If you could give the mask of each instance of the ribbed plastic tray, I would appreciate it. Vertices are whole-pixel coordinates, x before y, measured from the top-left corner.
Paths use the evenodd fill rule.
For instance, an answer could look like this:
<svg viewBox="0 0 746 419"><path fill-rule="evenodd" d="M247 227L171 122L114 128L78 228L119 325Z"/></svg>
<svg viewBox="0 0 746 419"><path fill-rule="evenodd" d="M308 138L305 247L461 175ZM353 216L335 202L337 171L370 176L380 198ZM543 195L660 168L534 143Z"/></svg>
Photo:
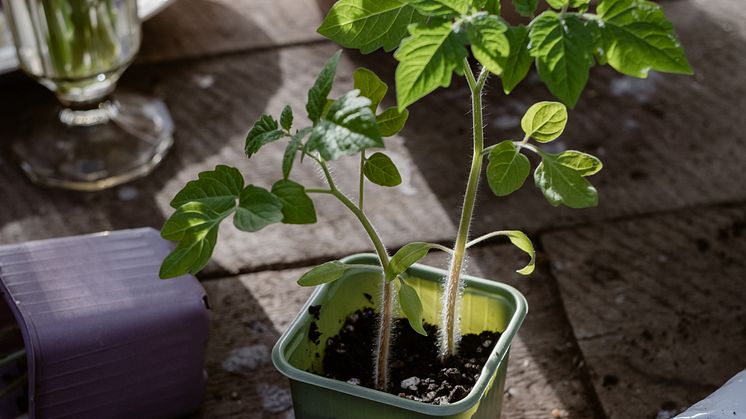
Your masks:
<svg viewBox="0 0 746 419"><path fill-rule="evenodd" d="M0 246L0 291L22 332L28 366L28 402L30 418L166 418L183 415L199 408L205 389L204 356L209 330L209 312L204 289L192 276L163 281L158 278L159 264L172 248L154 229L146 228ZM13 417L13 412L0 410L0 418ZM0 408L11 409L7 400Z"/></svg>

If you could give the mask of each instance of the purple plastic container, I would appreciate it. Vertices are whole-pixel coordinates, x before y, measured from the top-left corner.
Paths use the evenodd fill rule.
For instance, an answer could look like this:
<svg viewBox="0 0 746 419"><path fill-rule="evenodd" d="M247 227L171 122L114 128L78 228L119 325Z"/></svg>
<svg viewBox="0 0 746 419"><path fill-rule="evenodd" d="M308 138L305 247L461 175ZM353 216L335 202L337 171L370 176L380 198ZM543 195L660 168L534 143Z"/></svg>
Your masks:
<svg viewBox="0 0 746 419"><path fill-rule="evenodd" d="M204 290L194 277L163 281L158 278L159 265L172 248L154 229L147 228L0 246L0 290L8 307L0 307L0 328L9 323L8 309L12 313L23 337L28 367L28 405L30 418L169 418L185 415L199 408L205 389L204 355L209 331L209 311ZM0 402L0 418L13 418L17 412L12 412L20 392Z"/></svg>

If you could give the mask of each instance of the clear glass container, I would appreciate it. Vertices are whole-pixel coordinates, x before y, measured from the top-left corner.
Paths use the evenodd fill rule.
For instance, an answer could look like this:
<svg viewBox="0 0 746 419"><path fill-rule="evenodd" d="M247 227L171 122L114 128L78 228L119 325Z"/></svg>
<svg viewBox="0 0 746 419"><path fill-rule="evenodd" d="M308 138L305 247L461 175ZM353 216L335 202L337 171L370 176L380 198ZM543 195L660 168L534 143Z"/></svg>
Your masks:
<svg viewBox="0 0 746 419"><path fill-rule="evenodd" d="M158 164L172 144L173 123L165 105L159 100L129 93L118 95L112 94L121 75L134 58L140 46L141 33L136 0L3 0L6 17L14 39L21 69L56 94L62 106L53 112L40 108L31 120L19 122L29 125L23 136L15 139L12 148L23 169L33 181L47 185L79 190L98 190L125 182L148 173Z"/></svg>

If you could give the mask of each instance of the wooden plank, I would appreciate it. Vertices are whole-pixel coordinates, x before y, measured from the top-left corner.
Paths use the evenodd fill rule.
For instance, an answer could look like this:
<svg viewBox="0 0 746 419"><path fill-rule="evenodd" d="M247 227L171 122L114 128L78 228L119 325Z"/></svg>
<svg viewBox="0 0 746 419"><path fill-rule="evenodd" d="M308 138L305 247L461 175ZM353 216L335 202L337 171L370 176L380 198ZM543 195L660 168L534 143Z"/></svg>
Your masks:
<svg viewBox="0 0 746 419"><path fill-rule="evenodd" d="M246 133L263 111L278 115L284 105L289 103L297 110L297 126L308 123L303 116L307 93L318 71L336 49L332 44L263 51L258 53L190 62L135 67L125 75L124 87L153 92L165 98L176 124L176 145L162 165L151 176L126 186L94 195L36 188L30 184L6 158L0 164L0 197L10 197L0 215L0 242L13 242L140 226L160 227L171 211L167 203L181 187L201 171L211 169L217 164L230 164L243 169L249 182L266 187L281 178L281 161L285 143L272 144L249 162L242 152ZM256 234L239 233L229 222L224 226L213 264L205 271L212 275L340 255L372 249L361 228L350 212L326 195L316 198L319 220L316 226L272 226ZM388 244L394 248L412 239L439 240L454 234L453 226L417 169L402 137L387 139L387 148L402 172L404 184L396 188L367 187L366 210ZM24 114L52 98L32 82L21 82L0 85L0 90L18 96L18 102L0 104L0 113L11 120L24 121ZM331 164L342 188L352 194L356 192L358 158L350 157ZM309 186L322 185L317 169L309 159L297 165L292 178ZM339 85L333 94L339 94L351 84L352 62L344 59L339 68ZM9 139L27 127L27 122L0 125L0 138Z"/></svg>
<svg viewBox="0 0 746 419"><path fill-rule="evenodd" d="M298 287L294 282L304 269L295 270L269 271L233 278L205 281L204 285L213 311L211 336L209 341L207 359L208 383L206 396L201 412L194 417L213 418L292 418L292 402L289 397L289 386L286 378L274 369L268 356L277 339L297 313L310 294L311 289ZM231 372L223 364L231 359L231 354L242 349L245 353L244 363L234 364L240 367Z"/></svg>
<svg viewBox="0 0 746 419"><path fill-rule="evenodd" d="M542 243L552 261L552 272L558 279L569 318L591 372L594 385L609 418L653 417L662 409L679 410L705 397L746 365L746 309L743 304L746 293L743 283L746 271L743 255L746 250L746 206L691 211L613 223L605 223L570 231L560 231L542 236Z"/></svg>
<svg viewBox="0 0 746 419"><path fill-rule="evenodd" d="M316 0L180 0L143 25L143 42L138 61L145 62L198 57L255 49L263 49L318 40L323 38L315 32L323 17L321 9Z"/></svg>
<svg viewBox="0 0 746 419"><path fill-rule="evenodd" d="M488 277L499 278L518 286L525 292L532 310L511 351L507 389L503 417L528 419L553 417L595 418L590 384L584 376L584 367L552 280L543 272L526 280L516 278L511 269L525 259L506 246L495 246L476 250L470 261L470 267ZM280 271L270 271L204 282L214 311L213 331L208 350L208 371L210 378L207 397L203 409L203 417L262 417L265 413L261 403L267 403L261 396L267 390L257 390L264 382L277 388L275 394L287 389L287 384L267 362L246 374L229 374L222 366L232 350L260 345L270 347L296 314L311 290L297 287L294 280L305 270L294 269ZM430 258L434 266L440 265L442 260Z"/></svg>

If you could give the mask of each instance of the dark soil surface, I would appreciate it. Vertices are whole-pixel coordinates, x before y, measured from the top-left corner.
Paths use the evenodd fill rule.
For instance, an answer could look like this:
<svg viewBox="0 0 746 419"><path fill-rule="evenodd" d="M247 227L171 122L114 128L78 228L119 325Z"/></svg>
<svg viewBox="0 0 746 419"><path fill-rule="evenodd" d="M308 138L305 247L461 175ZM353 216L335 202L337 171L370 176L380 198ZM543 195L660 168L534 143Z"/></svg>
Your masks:
<svg viewBox="0 0 746 419"><path fill-rule="evenodd" d="M478 335L473 334L463 335L459 355L442 361L437 356L437 326L425 324L428 337L417 334L409 325L405 319L397 319L394 328L394 340L390 362L390 387L388 392L407 399L440 405L453 403L466 397L473 387L484 365L501 333L486 331ZM378 314L370 307L349 315L338 335L328 339L323 362L325 376L350 383L373 388L373 361Z"/></svg>

